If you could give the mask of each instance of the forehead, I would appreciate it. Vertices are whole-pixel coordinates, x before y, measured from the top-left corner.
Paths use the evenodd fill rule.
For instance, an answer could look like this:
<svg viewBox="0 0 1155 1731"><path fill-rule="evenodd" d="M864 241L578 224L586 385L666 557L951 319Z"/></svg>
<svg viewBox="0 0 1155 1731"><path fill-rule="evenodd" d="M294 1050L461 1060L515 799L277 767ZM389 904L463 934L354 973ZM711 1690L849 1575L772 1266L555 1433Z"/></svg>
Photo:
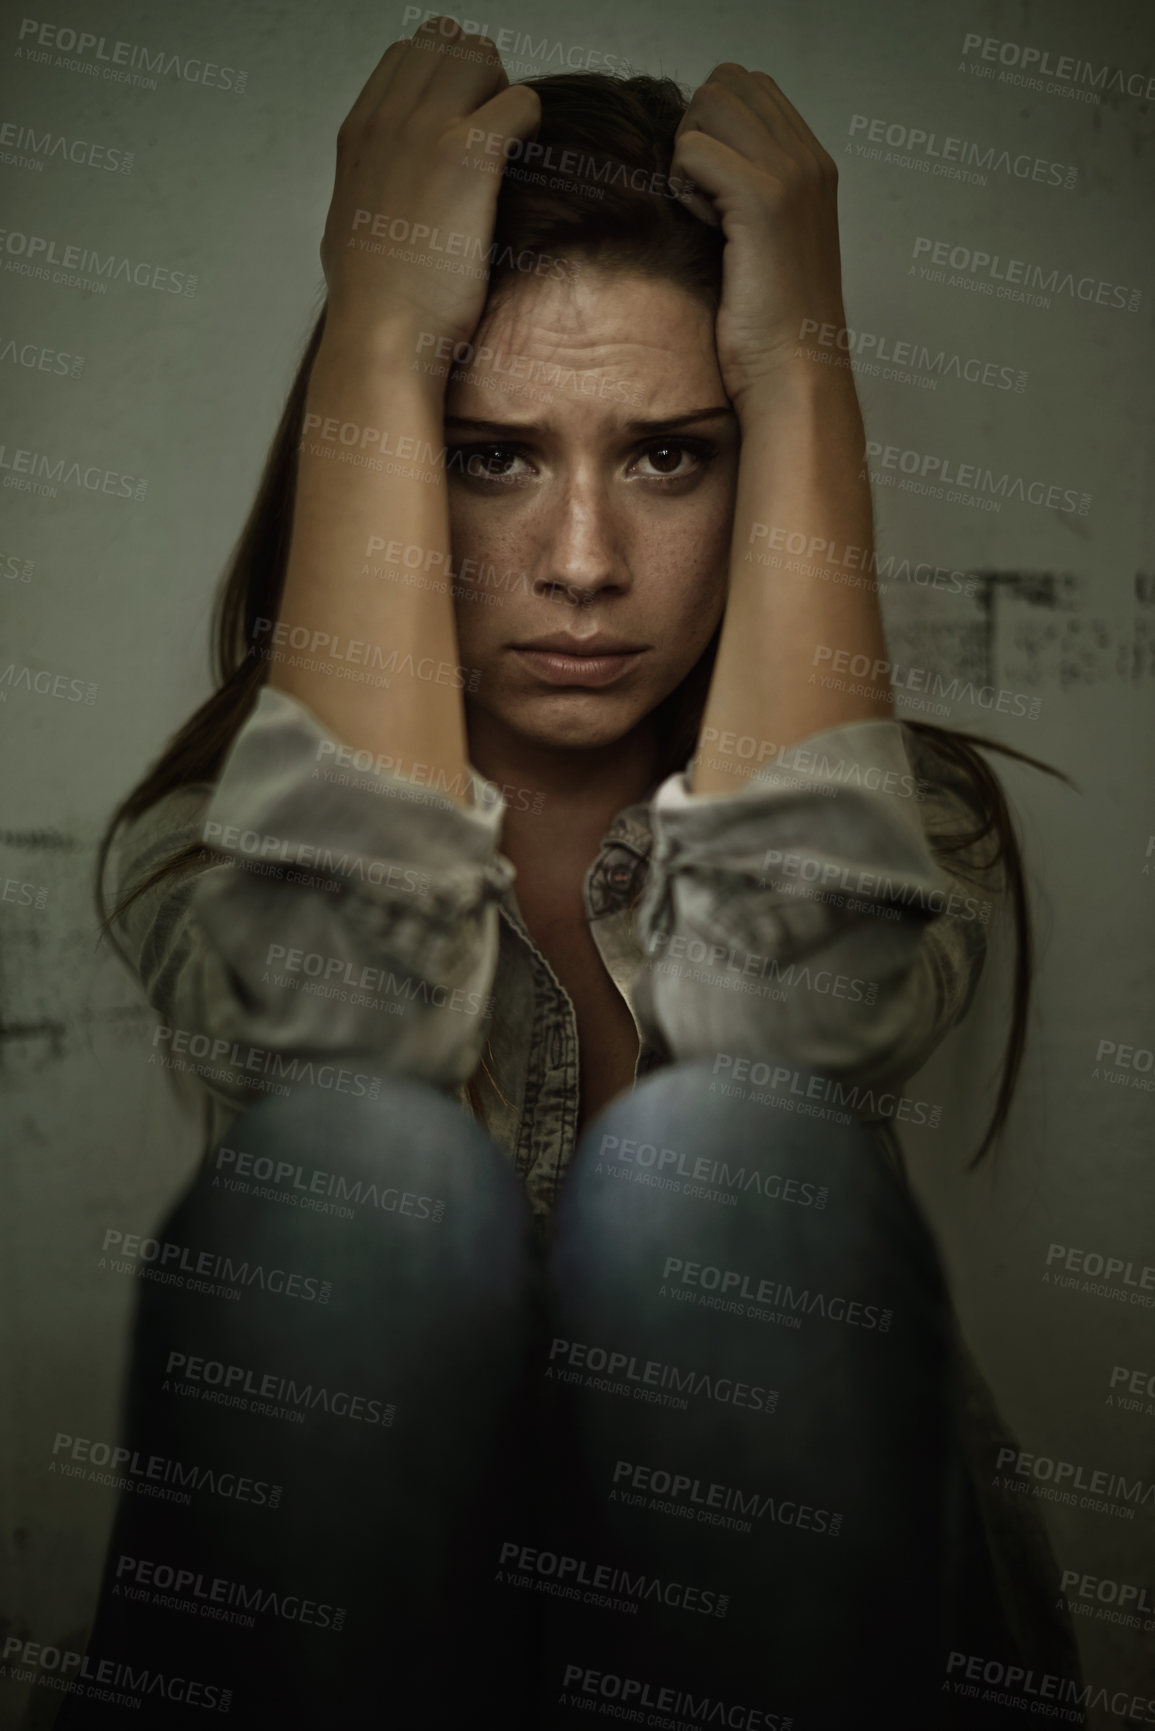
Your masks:
<svg viewBox="0 0 1155 1731"><path fill-rule="evenodd" d="M564 277L515 279L486 310L464 363L451 371L445 405L447 414L476 419L538 420L611 426L634 417L670 418L681 410L726 400L717 363L712 311L701 301L670 281L576 264Z"/></svg>

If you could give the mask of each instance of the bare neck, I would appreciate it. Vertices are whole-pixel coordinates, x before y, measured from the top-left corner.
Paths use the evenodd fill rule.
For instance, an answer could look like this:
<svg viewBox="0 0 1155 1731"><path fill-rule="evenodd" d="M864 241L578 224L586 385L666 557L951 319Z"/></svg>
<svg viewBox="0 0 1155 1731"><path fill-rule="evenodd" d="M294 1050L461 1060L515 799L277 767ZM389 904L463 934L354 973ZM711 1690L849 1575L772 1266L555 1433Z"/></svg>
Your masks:
<svg viewBox="0 0 1155 1731"><path fill-rule="evenodd" d="M601 748L567 750L541 744L516 733L486 712L472 710L468 719L469 762L483 776L503 789L507 804L503 827L502 850L515 861L553 862L559 869L584 869L596 855L602 837L620 810L642 798L658 774L659 744L652 718L646 717L625 737Z"/></svg>

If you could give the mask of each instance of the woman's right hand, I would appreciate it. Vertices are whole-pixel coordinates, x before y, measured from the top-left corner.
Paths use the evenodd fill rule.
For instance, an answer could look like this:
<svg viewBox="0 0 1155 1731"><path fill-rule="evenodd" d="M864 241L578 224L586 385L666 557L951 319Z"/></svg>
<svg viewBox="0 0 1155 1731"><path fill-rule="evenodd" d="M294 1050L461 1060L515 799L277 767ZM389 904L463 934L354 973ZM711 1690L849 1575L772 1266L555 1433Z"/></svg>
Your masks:
<svg viewBox="0 0 1155 1731"><path fill-rule="evenodd" d="M325 326L370 337L382 330L401 328L465 343L474 335L485 304L497 196L505 163L504 140L532 138L540 123L540 98L525 85L511 85L491 39L463 33L455 20L442 16L427 21L410 40L395 41L385 52L338 132L335 186L320 252L329 291Z"/></svg>

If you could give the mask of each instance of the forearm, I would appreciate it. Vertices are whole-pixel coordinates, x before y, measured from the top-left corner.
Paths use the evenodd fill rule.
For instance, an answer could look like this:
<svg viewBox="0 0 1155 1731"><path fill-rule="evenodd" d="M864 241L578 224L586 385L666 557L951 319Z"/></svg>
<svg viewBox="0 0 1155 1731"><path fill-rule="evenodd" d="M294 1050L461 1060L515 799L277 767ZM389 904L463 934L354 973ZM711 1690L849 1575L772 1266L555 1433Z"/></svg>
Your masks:
<svg viewBox="0 0 1155 1731"><path fill-rule="evenodd" d="M824 563L823 543L843 562L850 547L857 571L870 573L874 517L864 455L864 429L854 384L849 374L801 363L769 379L742 405L742 441L731 551L728 602L700 737L706 744L696 757L690 786L693 793L737 792L772 748L787 748L812 734L847 722L890 717L892 710L887 676L850 681L830 672L833 655L820 650L867 656L872 667L887 660L882 622L873 582L846 583L846 563ZM726 733L759 742L747 756L714 748Z"/></svg>
<svg viewBox="0 0 1155 1731"><path fill-rule="evenodd" d="M401 326L362 336L338 327L326 333L310 379L284 594L271 652L269 684L306 704L322 723L351 747L395 759L399 773L418 763L429 767L428 784L452 788L460 804L469 805L465 716L450 576L450 532L443 450L442 389L438 382L409 371L414 348ZM390 543L421 549L421 568L433 578L427 585L405 582L409 567L389 561ZM381 433L364 446L322 436L328 420ZM372 456L399 446L412 457L383 457L383 470L340 460L345 451ZM408 467L414 475L387 472Z"/></svg>

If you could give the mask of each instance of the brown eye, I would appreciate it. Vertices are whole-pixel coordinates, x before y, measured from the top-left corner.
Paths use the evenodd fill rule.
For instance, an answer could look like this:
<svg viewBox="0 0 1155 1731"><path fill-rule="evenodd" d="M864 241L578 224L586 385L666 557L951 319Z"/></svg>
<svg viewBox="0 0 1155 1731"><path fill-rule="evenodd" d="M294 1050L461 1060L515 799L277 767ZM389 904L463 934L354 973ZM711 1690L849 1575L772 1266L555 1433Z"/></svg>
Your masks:
<svg viewBox="0 0 1155 1731"><path fill-rule="evenodd" d="M506 474L513 459L513 453L503 447L490 447L475 452L468 458L467 469L470 474L484 478L498 478Z"/></svg>
<svg viewBox="0 0 1155 1731"><path fill-rule="evenodd" d="M648 473L650 479L685 480L703 472L714 454L714 449L702 443L679 440L659 440L645 448L641 456L648 468L641 471L644 478Z"/></svg>
<svg viewBox="0 0 1155 1731"><path fill-rule="evenodd" d="M522 461L521 452L517 446L493 443L449 447L447 463L448 469L476 482L507 482L524 477L525 470L517 470L512 466Z"/></svg>

